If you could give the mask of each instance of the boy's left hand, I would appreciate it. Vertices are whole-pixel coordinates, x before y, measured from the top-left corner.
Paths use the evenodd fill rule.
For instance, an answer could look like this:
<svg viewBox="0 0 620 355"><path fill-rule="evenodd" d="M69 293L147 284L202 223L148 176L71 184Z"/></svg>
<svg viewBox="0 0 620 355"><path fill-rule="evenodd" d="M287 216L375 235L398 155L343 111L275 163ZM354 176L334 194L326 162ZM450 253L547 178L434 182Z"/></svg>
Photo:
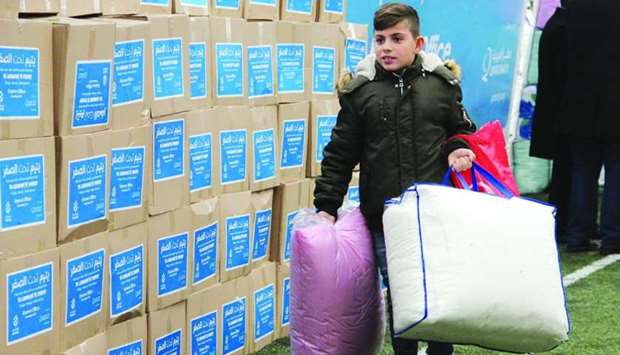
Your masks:
<svg viewBox="0 0 620 355"><path fill-rule="evenodd" d="M469 149L464 148L460 148L455 150L449 154L448 159L449 166L453 168L458 172L462 172L471 168L474 160L477 159L473 151Z"/></svg>

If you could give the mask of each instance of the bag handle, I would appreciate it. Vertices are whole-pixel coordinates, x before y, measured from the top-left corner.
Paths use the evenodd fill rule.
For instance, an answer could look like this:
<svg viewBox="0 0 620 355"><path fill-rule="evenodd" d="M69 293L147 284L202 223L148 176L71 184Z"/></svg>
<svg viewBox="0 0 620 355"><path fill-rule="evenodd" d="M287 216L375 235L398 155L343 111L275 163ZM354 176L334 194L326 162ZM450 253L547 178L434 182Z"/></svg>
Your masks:
<svg viewBox="0 0 620 355"><path fill-rule="evenodd" d="M478 178L482 178L489 182L503 197L508 198L514 197L514 194L501 182L489 172L477 163L473 162L471 170L472 178L472 188L470 188L462 174L450 167L444 176L443 185L449 186L450 176L453 173L456 178L464 189L479 192L478 182Z"/></svg>

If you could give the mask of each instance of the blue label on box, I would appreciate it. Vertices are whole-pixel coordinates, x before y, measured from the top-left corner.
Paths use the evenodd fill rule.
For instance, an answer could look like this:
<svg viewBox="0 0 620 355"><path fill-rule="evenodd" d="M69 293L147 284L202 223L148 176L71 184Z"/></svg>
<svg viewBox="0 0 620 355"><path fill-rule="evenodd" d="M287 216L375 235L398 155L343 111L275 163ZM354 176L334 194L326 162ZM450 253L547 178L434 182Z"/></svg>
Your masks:
<svg viewBox="0 0 620 355"><path fill-rule="evenodd" d="M52 330L53 326L53 313L54 301L53 278L54 273L53 262L11 273L6 275L6 325L7 333L6 344L11 345Z"/></svg>
<svg viewBox="0 0 620 355"><path fill-rule="evenodd" d="M288 5L287 10L288 12L292 12L311 15L312 11L312 4L313 0L288 0Z"/></svg>
<svg viewBox="0 0 620 355"><path fill-rule="evenodd" d="M223 330L222 334L223 338L223 354L225 355L233 353L245 346L246 326L246 298L243 297L239 299L223 305L222 307L223 317Z"/></svg>
<svg viewBox="0 0 620 355"><path fill-rule="evenodd" d="M242 44L236 43L216 43L216 71L217 93L217 97L239 97L244 95L244 90L243 85L244 81L243 72L243 51Z"/></svg>
<svg viewBox="0 0 620 355"><path fill-rule="evenodd" d="M381 290L385 290L387 289L387 285L386 285L382 275L379 270L378 274L379 272L380 280L380 286Z"/></svg>
<svg viewBox="0 0 620 355"><path fill-rule="evenodd" d="M65 306L66 312L65 325L68 326L78 322L101 311L103 303L103 287L105 263L105 250L101 249L85 255L68 260L66 267L66 293Z"/></svg>
<svg viewBox="0 0 620 355"><path fill-rule="evenodd" d="M190 355L217 355L217 310L191 320L191 344Z"/></svg>
<svg viewBox="0 0 620 355"><path fill-rule="evenodd" d="M276 44L276 55L278 79L278 93L282 94L293 93L303 93L305 89L304 68L305 55L304 54L305 48L304 44Z"/></svg>
<svg viewBox="0 0 620 355"><path fill-rule="evenodd" d="M231 270L249 265L250 233L250 218L249 213L245 215L236 216L226 218L226 271Z"/></svg>
<svg viewBox="0 0 620 355"><path fill-rule="evenodd" d="M347 38L345 44L345 66L350 73L355 73L358 64L366 57L367 53L367 42L363 40L353 39Z"/></svg>
<svg viewBox="0 0 620 355"><path fill-rule="evenodd" d="M212 187L212 133L199 135L190 136L189 142L190 148L190 191L192 192Z"/></svg>
<svg viewBox="0 0 620 355"><path fill-rule="evenodd" d="M110 295L110 313L112 317L117 317L140 306L144 297L143 292L144 286L143 282L144 278L144 245L137 245L137 246L110 256Z"/></svg>
<svg viewBox="0 0 620 355"><path fill-rule="evenodd" d="M347 197L350 201L355 202L359 204L360 203L359 186L351 186L353 187L349 187L347 195Z"/></svg>
<svg viewBox="0 0 620 355"><path fill-rule="evenodd" d="M145 154L145 146L139 147L132 147L112 149L111 175L110 190L110 211L116 211L142 207L144 166Z"/></svg>
<svg viewBox="0 0 620 355"><path fill-rule="evenodd" d="M276 6L276 0L250 0L250 5L263 5L272 6Z"/></svg>
<svg viewBox="0 0 620 355"><path fill-rule="evenodd" d="M253 163L254 181L259 182L275 178L276 169L275 162L275 138L274 129L265 129L267 130L253 131L253 152L254 156Z"/></svg>
<svg viewBox="0 0 620 355"><path fill-rule="evenodd" d="M239 8L240 4L240 0L215 0L215 4L216 8L227 9L237 10Z"/></svg>
<svg viewBox="0 0 620 355"><path fill-rule="evenodd" d="M140 0L140 4L143 5L160 6L165 7L169 6L169 1L171 0Z"/></svg>
<svg viewBox="0 0 620 355"><path fill-rule="evenodd" d="M144 353L143 348L143 340L142 339L111 349L107 350L107 355L141 355Z"/></svg>
<svg viewBox="0 0 620 355"><path fill-rule="evenodd" d="M249 96L251 98L273 96L274 94L273 67L273 63L272 46L250 46L247 48L248 54L248 74Z"/></svg>
<svg viewBox="0 0 620 355"><path fill-rule="evenodd" d="M120 42L115 43L114 64L112 95L112 106L119 106L143 101L144 97L144 39Z"/></svg>
<svg viewBox="0 0 620 355"><path fill-rule="evenodd" d="M218 237L218 223L214 223L206 227L199 229L194 232L194 259L193 282L194 285L198 284L216 275L217 269L217 255L218 245L217 241Z"/></svg>
<svg viewBox="0 0 620 355"><path fill-rule="evenodd" d="M153 162L153 180L157 182L184 176L184 159L185 123L183 119L164 121L153 123L153 149L154 153Z"/></svg>
<svg viewBox="0 0 620 355"><path fill-rule="evenodd" d="M271 233L272 211L271 208L266 210L256 211L254 221L254 237L252 259L253 261L257 261L262 259L266 257L268 252L270 235Z"/></svg>
<svg viewBox="0 0 620 355"><path fill-rule="evenodd" d="M167 334L159 338L154 341L154 348L153 355L178 355L182 354L182 329L177 329L177 330Z"/></svg>
<svg viewBox="0 0 620 355"><path fill-rule="evenodd" d="M106 216L106 181L107 159L106 155L99 156L78 160L70 161L68 165L68 190L67 213L67 226L71 228L105 218Z"/></svg>
<svg viewBox="0 0 620 355"><path fill-rule="evenodd" d="M293 233L294 225L293 223L298 211L294 211L287 215L287 224L285 234L285 238L284 259L285 263L289 261L291 257L291 248Z"/></svg>
<svg viewBox="0 0 620 355"><path fill-rule="evenodd" d="M305 120L301 119L302 120L290 120L284 121L282 137L281 158L281 169L293 168L297 168L302 166L304 162L305 144Z"/></svg>
<svg viewBox="0 0 620 355"><path fill-rule="evenodd" d="M158 275L157 284L157 296L162 297L187 288L188 244L188 233L182 233L177 235L162 238L157 241L157 257L158 255L157 268Z"/></svg>
<svg viewBox="0 0 620 355"><path fill-rule="evenodd" d="M36 119L40 117L40 84L39 80L40 60L38 48L21 48L0 46L0 120L7 119Z"/></svg>
<svg viewBox="0 0 620 355"><path fill-rule="evenodd" d="M17 229L39 224L45 223L46 219L46 210L45 205L46 201L45 190L45 161L43 155L34 155L11 158L0 159L0 230Z"/></svg>
<svg viewBox="0 0 620 355"><path fill-rule="evenodd" d="M204 8L208 8L208 1L206 0L181 0L181 5L184 6L197 7Z"/></svg>
<svg viewBox="0 0 620 355"><path fill-rule="evenodd" d="M331 141L331 137L332 131L337 121L337 117L333 115L318 115L317 118L317 122L316 153L315 151L316 162L321 162L323 159L323 152L326 145Z"/></svg>
<svg viewBox="0 0 620 355"><path fill-rule="evenodd" d="M79 61L76 63L74 96L72 122L72 128L79 128L99 126L108 124L109 117L110 95L111 69L112 62L108 60L106 61Z"/></svg>
<svg viewBox="0 0 620 355"><path fill-rule="evenodd" d="M313 47L313 93L318 94L333 94L335 89L335 79L336 53L335 48Z"/></svg>
<svg viewBox="0 0 620 355"><path fill-rule="evenodd" d="M325 0L325 12L328 13L342 14L343 12L343 0Z"/></svg>
<svg viewBox="0 0 620 355"><path fill-rule="evenodd" d="M275 319L275 286L272 284L254 292L254 341L257 342L273 333L275 326L274 317Z"/></svg>
<svg viewBox="0 0 620 355"><path fill-rule="evenodd" d="M238 130L220 131L220 172L221 182L223 185L245 181L246 177L246 129Z"/></svg>
<svg viewBox="0 0 620 355"><path fill-rule="evenodd" d="M290 322L290 278L286 278L283 280L282 301L283 299L282 308L282 314L281 325L284 326L288 325Z"/></svg>
<svg viewBox="0 0 620 355"><path fill-rule="evenodd" d="M184 96L183 59L183 44L181 38L170 38L166 39L152 39L153 49L153 73L154 99L157 100Z"/></svg>
<svg viewBox="0 0 620 355"><path fill-rule="evenodd" d="M202 41L197 43L190 43L189 47L190 73L191 97L193 99L207 98L207 88L206 65L207 67L206 58L206 45Z"/></svg>

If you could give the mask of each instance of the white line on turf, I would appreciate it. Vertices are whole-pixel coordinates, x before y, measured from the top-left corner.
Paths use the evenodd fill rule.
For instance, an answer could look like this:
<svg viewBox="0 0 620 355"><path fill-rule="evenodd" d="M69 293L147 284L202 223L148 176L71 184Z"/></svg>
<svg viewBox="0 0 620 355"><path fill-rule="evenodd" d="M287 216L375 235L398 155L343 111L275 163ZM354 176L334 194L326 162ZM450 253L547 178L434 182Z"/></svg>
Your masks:
<svg viewBox="0 0 620 355"><path fill-rule="evenodd" d="M600 270L620 260L620 254L614 254L598 260L564 277L563 280L564 286L567 287L587 277L595 272Z"/></svg>

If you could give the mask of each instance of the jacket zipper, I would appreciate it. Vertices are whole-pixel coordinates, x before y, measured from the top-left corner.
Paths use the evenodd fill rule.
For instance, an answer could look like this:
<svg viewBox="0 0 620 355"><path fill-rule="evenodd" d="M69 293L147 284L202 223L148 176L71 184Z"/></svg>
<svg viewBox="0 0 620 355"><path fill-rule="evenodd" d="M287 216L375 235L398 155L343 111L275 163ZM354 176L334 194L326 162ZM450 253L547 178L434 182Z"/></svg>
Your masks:
<svg viewBox="0 0 620 355"><path fill-rule="evenodd" d="M398 161L398 182L401 191L403 189L402 184L402 175L400 166L401 166L400 138L399 130L400 113L400 109L401 103L404 93L404 83L403 76L406 72L406 68L400 75L395 73L393 73L398 79L398 84L394 86L400 89L400 96L396 110L395 118L396 130L395 128L397 142L396 146Z"/></svg>

